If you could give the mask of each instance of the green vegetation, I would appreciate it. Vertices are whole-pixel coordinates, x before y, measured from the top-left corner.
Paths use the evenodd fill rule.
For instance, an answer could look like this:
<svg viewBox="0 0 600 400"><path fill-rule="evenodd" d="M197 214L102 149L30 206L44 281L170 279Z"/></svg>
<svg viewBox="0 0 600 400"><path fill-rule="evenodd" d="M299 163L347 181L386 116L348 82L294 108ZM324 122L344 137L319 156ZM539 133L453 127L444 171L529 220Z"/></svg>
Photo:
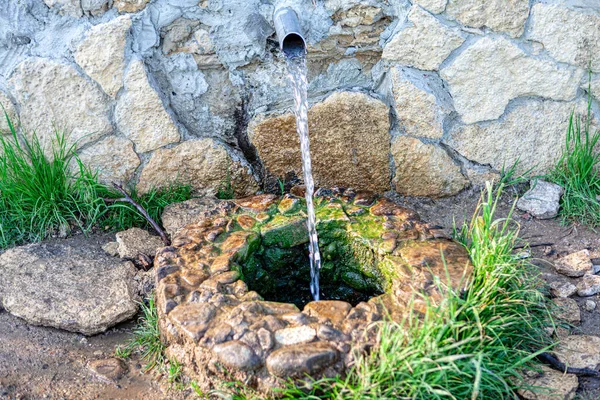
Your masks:
<svg viewBox="0 0 600 400"><path fill-rule="evenodd" d="M600 226L600 177L599 173L600 161L600 153L597 147L600 140L600 131L593 132L590 124L591 118L591 96L588 100L587 116L583 117L572 112L569 121L565 145L562 154L554 168L549 175L550 180L560 185L565 189L561 202L560 214L566 222L579 222L594 227Z"/></svg>
<svg viewBox="0 0 600 400"><path fill-rule="evenodd" d="M533 167L521 173L518 172L520 161L519 157L510 167L506 167L504 162L500 172L500 180L497 185L506 188L527 182L530 178L531 172L533 171Z"/></svg>
<svg viewBox="0 0 600 400"><path fill-rule="evenodd" d="M19 137L15 127L6 115L10 130L10 136L0 136L0 249L26 242L35 242L51 236L65 236L74 229L79 229L85 233L97 227L102 227L108 230L123 230L134 226L141 227L148 227L148 223L130 203L112 201L123 197L116 190L99 183L96 174L82 164L76 153L76 144L69 144L64 134L57 132L51 143L43 143L34 133L27 137ZM174 185L165 189L154 189L142 195L138 195L134 187L131 191L131 197L145 208L153 219L160 223L160 217L165 206L172 203L191 199L191 187L184 185Z"/></svg>
<svg viewBox="0 0 600 400"><path fill-rule="evenodd" d="M345 379L324 379L309 383L310 391L292 385L282 392L283 398L324 399L468 399L517 398L514 389L522 385L521 374L524 369L535 368L533 361L535 355L549 347L549 340L542 328L552 322L542 294L537 290L537 280L531 272L528 264L513 254L519 227L509 218L496 220L494 216L502 188L495 193L490 184L470 223L456 230L456 238L462 242L470 252L474 268L472 282L466 293L451 293L443 304L436 308L432 308L420 319L409 316L403 323L385 322L379 325L378 346L369 354L358 358L355 367Z"/></svg>
<svg viewBox="0 0 600 400"><path fill-rule="evenodd" d="M228 166L227 173L225 179L221 183L217 191L216 198L223 200L234 199L235 191L233 186L231 172Z"/></svg>
<svg viewBox="0 0 600 400"><path fill-rule="evenodd" d="M158 315L153 296L144 303L140 304L142 313L137 326L134 330L132 339L126 345L117 347L114 355L121 358L128 358L135 352L139 354L146 364L144 370L148 371L153 369L157 366L162 369L164 367L166 360L164 353L165 348L160 339L160 334L158 324Z"/></svg>
<svg viewBox="0 0 600 400"><path fill-rule="evenodd" d="M28 140L19 140L14 126L9 119L11 135L7 137L0 136L0 249L22 242L37 241L54 234L65 235L75 226L87 232L103 213L104 203L98 196L99 185L94 174L82 164L75 154L75 146L67 143L64 136L57 133L50 147L51 157L45 157L44 145L34 133Z"/></svg>

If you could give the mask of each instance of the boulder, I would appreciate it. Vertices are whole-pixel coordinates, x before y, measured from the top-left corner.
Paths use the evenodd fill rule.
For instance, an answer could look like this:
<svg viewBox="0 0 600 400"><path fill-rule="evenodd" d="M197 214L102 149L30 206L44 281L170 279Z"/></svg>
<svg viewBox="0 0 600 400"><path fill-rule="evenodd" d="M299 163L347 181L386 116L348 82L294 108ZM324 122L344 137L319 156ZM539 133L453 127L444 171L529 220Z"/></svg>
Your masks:
<svg viewBox="0 0 600 400"><path fill-rule="evenodd" d="M166 188L174 184L190 184L197 194L215 195L221 189L230 187L236 197L252 194L258 190L258 185L248 166L239 162L239 156L232 156L223 145L211 138L203 138L194 140L189 140L169 149L164 148L155 151L147 164L142 171L137 188L140 193L145 193L154 188Z"/></svg>
<svg viewBox="0 0 600 400"><path fill-rule="evenodd" d="M87 241L82 243L80 237L55 242L33 244L10 249L0 256L0 302L6 310L32 324L47 326L90 335L102 332L115 325L132 317L137 313L139 300L133 279L136 271L131 262L125 262L105 254L99 245Z"/></svg>
<svg viewBox="0 0 600 400"><path fill-rule="evenodd" d="M530 183L530 188L517 202L516 207L522 211L526 212L535 217L541 219L550 219L557 216L560 205L560 199L564 190L560 185L540 180L532 180Z"/></svg>
<svg viewBox="0 0 600 400"><path fill-rule="evenodd" d="M529 171L533 174L544 174L552 168L559 157L564 146L569 118L574 108L576 112L585 112L585 102L563 102L526 99L514 104L499 120L464 126L456 123L442 141L468 159L484 165L489 165L498 171L513 166L517 161L516 172L520 174Z"/></svg>
<svg viewBox="0 0 600 400"><path fill-rule="evenodd" d="M308 115L313 174L317 186L337 186L358 188L381 192L389 189L390 172L389 167L389 108L382 102L362 93L338 92L333 94L324 101L313 105L309 110ZM302 170L299 139L296 130L296 121L294 115L288 114L276 116L259 115L249 123L249 136L267 172L284 179L290 172L301 178Z"/></svg>
<svg viewBox="0 0 600 400"><path fill-rule="evenodd" d="M482 28L486 27L497 32L504 32L515 38L521 36L524 30L525 24L529 15L529 0L449 0L446 9L448 15L462 24L469 27L478 28Z"/></svg>
<svg viewBox="0 0 600 400"><path fill-rule="evenodd" d="M87 32L86 37L78 46L74 54L75 60L90 77L100 84L102 88L106 93L114 98L119 90L123 87L123 74L125 59L125 50L127 35L132 23L130 16L121 16L107 23L95 25Z"/></svg>
<svg viewBox="0 0 600 400"><path fill-rule="evenodd" d="M212 209L218 205L221 200L213 196L205 196L198 198L194 198L183 202L173 203L165 207L161 216L162 224L166 232L170 236L175 235L179 230L187 225L197 221L203 213Z"/></svg>
<svg viewBox="0 0 600 400"><path fill-rule="evenodd" d="M440 197L453 195L461 191L468 183L467 179L462 175L460 168L446 152L443 148L433 144L426 144L415 138L404 136L398 136L392 143L391 151L396 167L393 183L397 192L403 195Z"/></svg>
<svg viewBox="0 0 600 400"><path fill-rule="evenodd" d="M537 3L531 8L531 24L528 39L542 43L545 49L557 61L575 65L585 69L591 68L594 72L600 72L600 14L596 12L587 12L583 9L572 8L560 5Z"/></svg>
<svg viewBox="0 0 600 400"><path fill-rule="evenodd" d="M109 136L96 143L79 151L78 154L84 165L92 169L92 171L97 172L99 181L106 184L113 182L120 183L126 183L130 180L138 166L140 165L140 160L133 148L133 143L129 140L125 138L117 136Z"/></svg>
<svg viewBox="0 0 600 400"><path fill-rule="evenodd" d="M440 65L450 54L454 50L460 46L465 40L459 31L443 24L432 15L419 6L415 5L410 10L405 24L384 47L382 57L385 60L424 70L437 71Z"/></svg>
<svg viewBox="0 0 600 400"><path fill-rule="evenodd" d="M71 65L48 59L40 58L29 58L18 65L9 80L13 87L15 97L20 106L20 116L23 127L28 134L35 132L43 143L48 143L55 138L56 130L66 133L69 144L76 142L79 147L96 140L109 133L113 130L109 117L111 110L110 99L98 86L82 75Z"/></svg>
<svg viewBox="0 0 600 400"><path fill-rule="evenodd" d="M555 63L531 57L509 40L500 36L490 37L485 36L472 43L451 62L440 70L441 77L448 83L455 107L465 123L470 124L481 121L496 119L502 115L507 105L512 99L523 96L537 96L555 100L573 100L584 72L580 69L558 67ZM530 113L529 118L521 119L520 124L532 119Z"/></svg>
<svg viewBox="0 0 600 400"><path fill-rule="evenodd" d="M115 119L118 129L135 144L136 151L141 153L151 151L166 145L181 141L178 128L170 115L166 110L160 97L150 84L143 62L139 60L135 60L130 64L124 80L125 91L118 99L115 110Z"/></svg>

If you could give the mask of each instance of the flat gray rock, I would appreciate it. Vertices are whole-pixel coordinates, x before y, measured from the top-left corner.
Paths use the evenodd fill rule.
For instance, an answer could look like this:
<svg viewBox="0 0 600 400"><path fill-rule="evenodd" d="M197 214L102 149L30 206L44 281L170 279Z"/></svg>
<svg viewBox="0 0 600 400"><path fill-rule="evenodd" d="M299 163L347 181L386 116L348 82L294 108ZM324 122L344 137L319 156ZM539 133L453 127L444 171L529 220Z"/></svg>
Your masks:
<svg viewBox="0 0 600 400"><path fill-rule="evenodd" d="M6 310L32 324L47 326L90 335L100 333L121 322L129 319L137 313L138 289L134 280L136 270L133 264L107 255L98 244L93 244L80 238L73 238L57 242L32 244L11 249L0 255L0 302Z"/></svg>
<svg viewBox="0 0 600 400"><path fill-rule="evenodd" d="M559 202L563 192L563 188L556 184L540 180L532 180L530 184L531 188L517 201L517 208L522 211L526 212L539 219L550 219L556 217L560 206Z"/></svg>

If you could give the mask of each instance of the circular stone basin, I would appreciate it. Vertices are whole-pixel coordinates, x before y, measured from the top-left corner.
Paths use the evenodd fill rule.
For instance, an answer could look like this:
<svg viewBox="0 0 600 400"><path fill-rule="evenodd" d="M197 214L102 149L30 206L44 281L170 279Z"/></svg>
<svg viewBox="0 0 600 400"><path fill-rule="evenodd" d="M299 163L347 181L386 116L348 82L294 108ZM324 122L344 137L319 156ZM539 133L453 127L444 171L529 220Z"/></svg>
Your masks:
<svg viewBox="0 0 600 400"><path fill-rule="evenodd" d="M353 361L352 347L368 348L374 343L376 333L372 323L386 317L399 321L411 310L417 315L428 306L439 304L445 289L463 290L472 272L468 256L463 246L449 239L438 229L420 220L415 212L367 192L336 189L320 190L315 200L318 232L323 261L320 282L323 301L310 301L306 217L303 198L292 196L260 195L238 200L224 201L174 236L172 245L159 251L156 258L156 301L162 338L166 345L169 357L177 358L205 391L217 385L219 381L238 380L264 392L280 386L289 378L341 375Z"/></svg>

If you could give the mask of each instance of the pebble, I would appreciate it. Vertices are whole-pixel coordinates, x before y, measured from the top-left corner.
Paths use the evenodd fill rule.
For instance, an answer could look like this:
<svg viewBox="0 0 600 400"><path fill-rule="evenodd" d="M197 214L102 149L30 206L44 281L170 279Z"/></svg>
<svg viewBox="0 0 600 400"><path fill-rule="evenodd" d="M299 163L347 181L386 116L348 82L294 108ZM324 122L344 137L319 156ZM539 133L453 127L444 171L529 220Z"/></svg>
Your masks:
<svg viewBox="0 0 600 400"><path fill-rule="evenodd" d="M592 300L586 300L584 304L584 309L589 312L591 312L595 310L597 306L596 302Z"/></svg>
<svg viewBox="0 0 600 400"><path fill-rule="evenodd" d="M563 188L559 185L541 180L532 180L530 183L531 188L517 201L517 208L539 219L550 219L556 217L560 206L559 204L560 198L563 192Z"/></svg>

